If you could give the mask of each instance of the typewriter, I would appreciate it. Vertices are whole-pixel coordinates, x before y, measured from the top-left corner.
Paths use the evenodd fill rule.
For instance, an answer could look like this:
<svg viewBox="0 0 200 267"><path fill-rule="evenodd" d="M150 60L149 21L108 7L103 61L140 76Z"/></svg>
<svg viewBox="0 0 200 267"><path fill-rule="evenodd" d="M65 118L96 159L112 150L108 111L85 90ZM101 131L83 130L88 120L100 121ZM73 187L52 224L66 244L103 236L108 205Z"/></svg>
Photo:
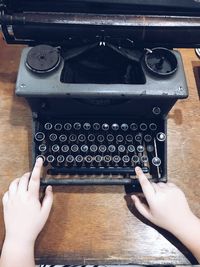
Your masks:
<svg viewBox="0 0 200 267"><path fill-rule="evenodd" d="M45 169L45 177L41 180L41 184L64 185L127 185L133 190L139 189L134 168L139 165L150 180L156 182L167 182L167 115L178 99L185 99L188 95L188 91L181 56L175 47L198 47L200 40L199 28L200 2L183 0L179 3L174 1L101 0L72 0L42 1L4 0L0 2L1 14L1 24L5 39L10 44L27 44L22 53L16 86L16 95L26 98L32 111L33 125L32 129L33 135L32 149L33 163L38 156L43 156Z"/></svg>

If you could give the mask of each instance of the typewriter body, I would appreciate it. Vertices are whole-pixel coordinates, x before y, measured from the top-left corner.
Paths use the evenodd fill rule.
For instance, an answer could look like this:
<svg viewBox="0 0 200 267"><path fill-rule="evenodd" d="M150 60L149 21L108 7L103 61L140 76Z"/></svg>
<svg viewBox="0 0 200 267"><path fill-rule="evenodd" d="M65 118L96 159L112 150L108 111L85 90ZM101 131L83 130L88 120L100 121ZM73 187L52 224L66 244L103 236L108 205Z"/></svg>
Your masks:
<svg viewBox="0 0 200 267"><path fill-rule="evenodd" d="M128 185L133 189L137 189L138 183L135 177L134 166L140 166L150 179L156 182L167 182L167 116L170 110L178 99L186 98L188 93L181 56L178 51L173 50L174 47L198 47L200 41L199 26L200 5L198 1L182 1L182 4L177 4L172 1L146 1L88 0L73 1L1 1L1 7L2 11L1 20L2 29L7 43L27 44L22 53L16 86L16 95L25 97L29 104L33 115L33 142L32 149L34 162L37 156L43 156L46 175L41 184L68 185L92 185L96 184L109 185L117 184ZM179 7L179 14L175 12Z"/></svg>

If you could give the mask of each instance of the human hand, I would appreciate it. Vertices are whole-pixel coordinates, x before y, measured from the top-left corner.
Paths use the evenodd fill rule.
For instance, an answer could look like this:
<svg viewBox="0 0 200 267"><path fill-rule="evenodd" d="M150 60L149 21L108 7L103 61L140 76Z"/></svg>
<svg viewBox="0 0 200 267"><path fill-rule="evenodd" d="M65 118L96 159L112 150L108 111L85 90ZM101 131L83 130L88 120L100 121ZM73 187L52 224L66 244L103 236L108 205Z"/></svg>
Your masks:
<svg viewBox="0 0 200 267"><path fill-rule="evenodd" d="M20 178L15 179L10 185L8 191L4 195L2 200L3 204L4 219L6 231L6 241L9 240L12 242L19 242L26 244L34 244L35 240L47 221L53 202L53 198L52 187L50 186L46 187L45 196L41 204L39 198L40 178L43 161L42 158L38 158L36 162L29 182L30 173L26 173Z"/></svg>
<svg viewBox="0 0 200 267"><path fill-rule="evenodd" d="M190 225L194 218L195 217L189 207L188 203L184 194L175 184L169 183L151 183L146 177L140 168L136 166L135 170L137 175L145 197L148 204L143 203L138 196L132 195L131 197L134 202L136 209L146 218L151 222L158 226L163 228L175 234L178 229L182 229L183 221L185 225Z"/></svg>

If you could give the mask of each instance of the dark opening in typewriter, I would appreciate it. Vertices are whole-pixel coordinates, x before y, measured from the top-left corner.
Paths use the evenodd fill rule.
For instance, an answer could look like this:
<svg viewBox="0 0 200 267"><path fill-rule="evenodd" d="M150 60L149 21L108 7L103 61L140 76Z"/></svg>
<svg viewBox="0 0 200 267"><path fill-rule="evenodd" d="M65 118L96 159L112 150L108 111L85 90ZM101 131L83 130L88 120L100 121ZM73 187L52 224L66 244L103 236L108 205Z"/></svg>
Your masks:
<svg viewBox="0 0 200 267"><path fill-rule="evenodd" d="M23 49L19 69L16 87L16 95L25 97L29 104L33 115L33 141L32 145L33 163L38 156L43 156L46 175L43 184L71 184L75 185L88 184L130 184L134 190L138 183L135 175L134 167L140 166L150 179L156 182L160 181L167 182L167 116L170 110L178 99L186 98L188 94L181 55L172 47L193 47L200 42L192 23L196 23L200 8L198 2L183 1L176 16L176 5L169 1L162 4L150 1L143 1L139 4L134 1L93 1L43 1L40 6L37 1L6 1L1 19L2 28L6 39L8 43L22 43L30 45ZM185 16L191 17L190 24Z"/></svg>

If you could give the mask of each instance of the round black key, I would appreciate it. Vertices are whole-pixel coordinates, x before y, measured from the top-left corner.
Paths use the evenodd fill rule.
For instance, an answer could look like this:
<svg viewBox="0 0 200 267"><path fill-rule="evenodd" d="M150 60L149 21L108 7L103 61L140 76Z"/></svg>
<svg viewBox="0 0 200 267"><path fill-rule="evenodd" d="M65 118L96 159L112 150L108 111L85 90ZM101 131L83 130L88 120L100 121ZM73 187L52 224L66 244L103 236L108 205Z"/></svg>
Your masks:
<svg viewBox="0 0 200 267"><path fill-rule="evenodd" d="M147 147L146 148L149 153L153 152L154 150L154 146L152 145L147 145Z"/></svg>
<svg viewBox="0 0 200 267"><path fill-rule="evenodd" d="M138 129L138 125L135 123L133 123L130 125L130 129L133 131L137 131Z"/></svg>
<svg viewBox="0 0 200 267"><path fill-rule="evenodd" d="M48 155L46 159L48 163L53 163L55 161L55 157L52 155Z"/></svg>
<svg viewBox="0 0 200 267"><path fill-rule="evenodd" d="M83 156L82 155L78 155L75 157L75 161L78 163L84 162L83 161Z"/></svg>
<svg viewBox="0 0 200 267"><path fill-rule="evenodd" d="M39 142L42 142L45 138L45 134L42 132L37 132L35 135L35 140Z"/></svg>
<svg viewBox="0 0 200 267"><path fill-rule="evenodd" d="M126 131L127 131L129 127L128 124L124 123L122 124L121 125L121 130Z"/></svg>
<svg viewBox="0 0 200 267"><path fill-rule="evenodd" d="M106 152L107 148L105 145L100 145L99 148L99 152L103 153Z"/></svg>
<svg viewBox="0 0 200 267"><path fill-rule="evenodd" d="M138 163L139 161L139 157L137 155L133 155L135 156L132 156L131 161L135 162L133 163Z"/></svg>
<svg viewBox="0 0 200 267"><path fill-rule="evenodd" d="M116 147L113 145L109 145L108 147L108 151L112 153L116 151Z"/></svg>
<svg viewBox="0 0 200 267"><path fill-rule="evenodd" d="M43 160L43 165L45 162L45 156L43 155L39 155L36 157L36 161L38 158L42 158Z"/></svg>
<svg viewBox="0 0 200 267"><path fill-rule="evenodd" d="M73 128L72 127L71 123L65 123L64 125L64 129L68 131L69 131Z"/></svg>
<svg viewBox="0 0 200 267"><path fill-rule="evenodd" d="M97 141L101 143L104 142L105 139L103 135L98 135L97 137Z"/></svg>
<svg viewBox="0 0 200 267"><path fill-rule="evenodd" d="M113 131L115 131L119 130L119 124L115 123L113 123L111 127Z"/></svg>
<svg viewBox="0 0 200 267"><path fill-rule="evenodd" d="M146 131L148 127L146 123L141 123L140 126L140 130L142 131Z"/></svg>
<svg viewBox="0 0 200 267"><path fill-rule="evenodd" d="M109 130L109 124L105 123L102 125L102 130L106 131Z"/></svg>
<svg viewBox="0 0 200 267"><path fill-rule="evenodd" d="M144 152L144 146L140 145L138 146L137 147L137 151L140 153Z"/></svg>
<svg viewBox="0 0 200 267"><path fill-rule="evenodd" d="M166 136L165 133L161 132L159 132L156 136L157 140L161 142L164 142L166 140Z"/></svg>
<svg viewBox="0 0 200 267"><path fill-rule="evenodd" d="M140 142L142 141L142 135L141 134L137 134L136 136L135 134L135 141Z"/></svg>
<svg viewBox="0 0 200 267"><path fill-rule="evenodd" d="M102 161L103 157L99 155L96 155L95 158L94 158L97 163L100 163Z"/></svg>
<svg viewBox="0 0 200 267"><path fill-rule="evenodd" d="M122 153L125 152L126 149L124 145L119 145L118 147L118 151Z"/></svg>
<svg viewBox="0 0 200 267"><path fill-rule="evenodd" d="M63 163L65 161L65 157L63 155L59 155L58 157L57 155L57 162L59 163Z"/></svg>
<svg viewBox="0 0 200 267"><path fill-rule="evenodd" d="M117 155L116 154L113 158L113 162L118 163L121 161L121 157Z"/></svg>
<svg viewBox="0 0 200 267"><path fill-rule="evenodd" d="M90 146L90 150L91 152L95 152L99 149L98 148L97 146L93 144L93 145Z"/></svg>
<svg viewBox="0 0 200 267"><path fill-rule="evenodd" d="M130 157L128 155L124 155L122 158L122 160L124 163L128 163L130 161Z"/></svg>
<svg viewBox="0 0 200 267"><path fill-rule="evenodd" d="M59 136L59 138L60 142L66 142L67 140L67 136L63 134Z"/></svg>
<svg viewBox="0 0 200 267"><path fill-rule="evenodd" d="M74 161L74 157L72 155L68 155L66 158L66 162L71 163L75 162Z"/></svg>
<svg viewBox="0 0 200 267"><path fill-rule="evenodd" d="M62 125L61 123L57 123L56 125L55 123L54 129L57 131L61 131L63 126Z"/></svg>
<svg viewBox="0 0 200 267"><path fill-rule="evenodd" d="M87 122L83 124L83 129L86 130L90 130L91 128L91 124Z"/></svg>
<svg viewBox="0 0 200 267"><path fill-rule="evenodd" d="M39 149L40 152L45 152L47 150L47 146L45 144L41 144L38 149Z"/></svg>
<svg viewBox="0 0 200 267"><path fill-rule="evenodd" d="M157 167L159 167L161 164L161 159L158 157L154 157L152 160L152 164Z"/></svg>
<svg viewBox="0 0 200 267"><path fill-rule="evenodd" d="M79 149L78 145L75 144L71 146L71 151L75 153L75 151L76 153Z"/></svg>
<svg viewBox="0 0 200 267"><path fill-rule="evenodd" d="M51 149L52 151L56 153L56 151L57 153L60 149L59 145L56 144L52 146Z"/></svg>
<svg viewBox="0 0 200 267"><path fill-rule="evenodd" d="M69 139L70 141L75 142L77 140L77 136L75 134L71 134L69 137Z"/></svg>
<svg viewBox="0 0 200 267"><path fill-rule="evenodd" d="M94 123L93 125L93 129L96 131L98 131L100 128L101 127L99 123Z"/></svg>
<svg viewBox="0 0 200 267"><path fill-rule="evenodd" d="M74 129L76 130L80 130L81 128L81 124L79 122L75 122L73 126Z"/></svg>
<svg viewBox="0 0 200 267"><path fill-rule="evenodd" d="M87 163L91 163L93 161L93 157L90 155L85 156L84 158Z"/></svg>
<svg viewBox="0 0 200 267"><path fill-rule="evenodd" d="M95 140L95 135L93 134L89 134L87 138L89 140L87 141L94 142Z"/></svg>
<svg viewBox="0 0 200 267"><path fill-rule="evenodd" d="M116 141L119 142L123 142L124 141L124 137L121 135L117 135L116 137Z"/></svg>
<svg viewBox="0 0 200 267"><path fill-rule="evenodd" d="M109 142L113 142L114 140L114 136L112 134L108 134L106 137L107 141Z"/></svg>
<svg viewBox="0 0 200 267"><path fill-rule="evenodd" d="M144 136L144 140L147 142L151 142L152 140L152 136L147 134L147 135Z"/></svg>
<svg viewBox="0 0 200 267"><path fill-rule="evenodd" d="M45 123L44 128L46 129L44 130L48 130L47 131L52 129L53 127L52 123Z"/></svg>
<svg viewBox="0 0 200 267"><path fill-rule="evenodd" d="M80 142L84 142L86 140L86 136L84 134L80 134L79 136L78 134L78 139Z"/></svg>
<svg viewBox="0 0 200 267"><path fill-rule="evenodd" d="M127 134L125 138L127 142L132 142L133 140L133 136L129 134L128 136Z"/></svg>
<svg viewBox="0 0 200 267"><path fill-rule="evenodd" d="M105 155L103 158L106 163L109 163L112 159L113 158L109 155Z"/></svg>
<svg viewBox="0 0 200 267"><path fill-rule="evenodd" d="M68 145L64 145L61 147L61 151L65 153L69 151L69 146Z"/></svg>
<svg viewBox="0 0 200 267"><path fill-rule="evenodd" d="M82 145L81 147L81 151L85 153L88 151L88 146L86 145Z"/></svg>
<svg viewBox="0 0 200 267"><path fill-rule="evenodd" d="M57 140L57 135L53 133L49 135L49 140L53 142Z"/></svg>
<svg viewBox="0 0 200 267"><path fill-rule="evenodd" d="M129 145L127 148L128 152L132 153L133 151L134 153L135 149L134 145Z"/></svg>
<svg viewBox="0 0 200 267"><path fill-rule="evenodd" d="M143 163L147 163L148 161L148 157L145 155L144 154L141 158L141 160Z"/></svg>
<svg viewBox="0 0 200 267"><path fill-rule="evenodd" d="M151 123L149 126L149 129L153 131L156 131L157 129L157 125L155 123Z"/></svg>

